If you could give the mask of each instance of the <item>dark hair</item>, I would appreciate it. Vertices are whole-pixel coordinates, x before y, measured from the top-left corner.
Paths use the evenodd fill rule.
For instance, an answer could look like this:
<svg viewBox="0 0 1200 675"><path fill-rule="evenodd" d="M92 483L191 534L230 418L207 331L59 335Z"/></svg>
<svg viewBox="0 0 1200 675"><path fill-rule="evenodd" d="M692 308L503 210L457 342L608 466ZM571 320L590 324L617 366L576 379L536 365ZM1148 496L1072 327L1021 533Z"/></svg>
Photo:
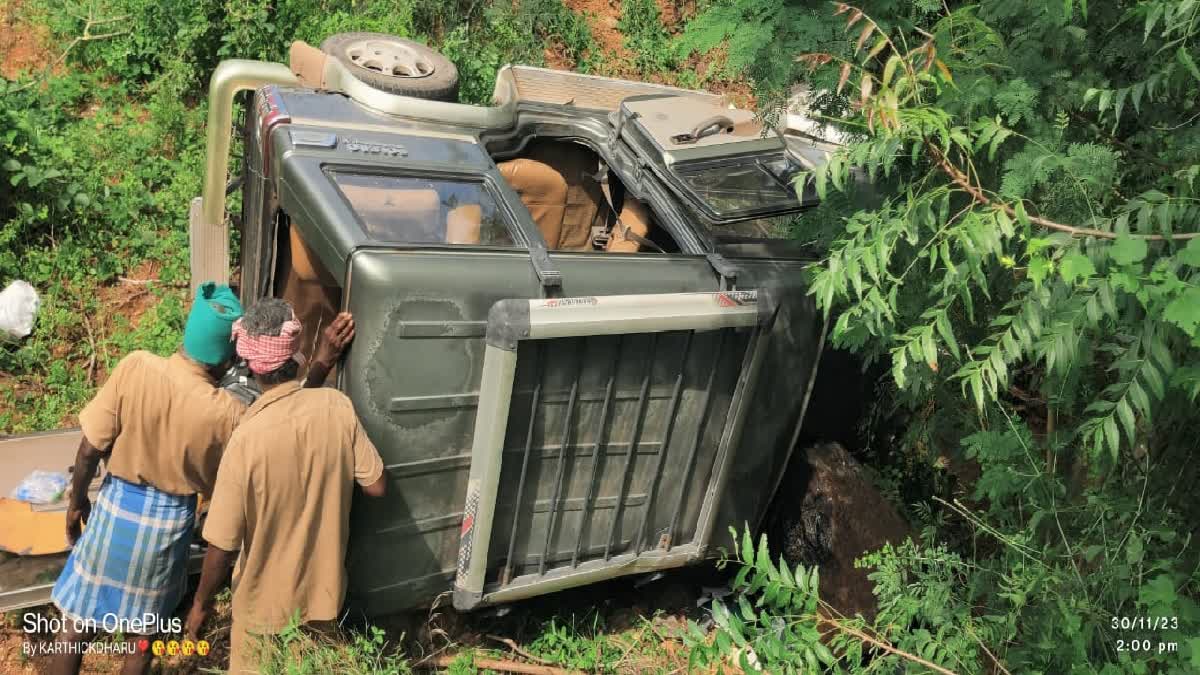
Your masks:
<svg viewBox="0 0 1200 675"><path fill-rule="evenodd" d="M242 318L242 326L250 336L278 336L281 331L283 324L293 317L292 307L286 301L276 298L267 298L257 302L248 309Z"/></svg>
<svg viewBox="0 0 1200 675"><path fill-rule="evenodd" d="M255 336L278 336L284 323L293 318L293 309L286 301L276 298L267 298L257 302L248 309L242 318L242 324L248 335ZM255 379L262 384L269 386L278 384L297 378L299 371L299 363L292 359L272 372L254 375Z"/></svg>

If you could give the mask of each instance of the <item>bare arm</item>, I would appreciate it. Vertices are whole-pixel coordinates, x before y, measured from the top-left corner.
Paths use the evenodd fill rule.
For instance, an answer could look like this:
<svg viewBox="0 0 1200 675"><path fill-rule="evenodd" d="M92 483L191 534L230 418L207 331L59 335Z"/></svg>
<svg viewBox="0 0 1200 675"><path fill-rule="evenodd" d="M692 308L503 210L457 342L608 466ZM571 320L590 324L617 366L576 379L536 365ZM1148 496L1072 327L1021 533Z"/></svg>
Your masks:
<svg viewBox="0 0 1200 675"><path fill-rule="evenodd" d="M82 525L86 523L90 516L91 504L88 494L88 489L97 472L99 461L107 454L97 448L84 435L80 442L72 474L72 482L66 520L66 533L69 544L74 545L81 535Z"/></svg>
<svg viewBox="0 0 1200 675"><path fill-rule="evenodd" d="M209 543L202 566L201 576L187 620L185 631L189 639L197 640L201 627L211 612L214 597L217 590L227 581L237 552L222 549Z"/></svg>
<svg viewBox="0 0 1200 675"><path fill-rule="evenodd" d="M367 496L376 498L383 497L386 493L386 471L380 478L370 485L366 486L362 486L363 491Z"/></svg>
<svg viewBox="0 0 1200 675"><path fill-rule="evenodd" d="M342 312L322 331L322 335L306 377L304 386L313 388L323 386L329 372L337 363L345 348L354 337L354 324L352 316L348 313Z"/></svg>

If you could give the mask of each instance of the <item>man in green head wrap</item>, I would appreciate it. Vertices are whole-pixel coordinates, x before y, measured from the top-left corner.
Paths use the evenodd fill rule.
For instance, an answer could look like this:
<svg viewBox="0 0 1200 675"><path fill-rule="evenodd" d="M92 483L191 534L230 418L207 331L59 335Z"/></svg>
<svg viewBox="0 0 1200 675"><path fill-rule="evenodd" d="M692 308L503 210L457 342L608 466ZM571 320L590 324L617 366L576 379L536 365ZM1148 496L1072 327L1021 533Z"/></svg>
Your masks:
<svg viewBox="0 0 1200 675"><path fill-rule="evenodd" d="M200 286L184 329L183 350L186 356L199 363L219 369L218 378L233 355L234 347L231 337L232 326L243 314L242 307L236 296L228 286L219 286L212 281Z"/></svg>

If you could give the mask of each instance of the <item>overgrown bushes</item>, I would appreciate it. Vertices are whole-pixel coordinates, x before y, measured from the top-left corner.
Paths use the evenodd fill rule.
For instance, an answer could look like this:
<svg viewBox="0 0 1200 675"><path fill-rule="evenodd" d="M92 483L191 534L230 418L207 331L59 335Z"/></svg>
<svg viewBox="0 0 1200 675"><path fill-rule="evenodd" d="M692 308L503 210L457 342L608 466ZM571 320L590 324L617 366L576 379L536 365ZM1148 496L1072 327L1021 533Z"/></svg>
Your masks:
<svg viewBox="0 0 1200 675"><path fill-rule="evenodd" d="M838 218L818 221L833 228L827 258L811 269L814 298L835 320L831 340L891 369L875 409L904 431L888 440L863 439L923 532L918 542L868 555L882 612L868 633L887 644L957 673L1186 673L1200 668L1199 555L1194 543L1200 503L1187 489L1199 479L1194 433L1200 414L1200 210L1195 189L1200 133L1194 107L1200 88L1200 19L1195 2L1168 0L1105 3L1022 1L977 4L918 0L867 0L859 4L721 0L693 23L686 40L698 47L727 43L731 62L753 76L765 101L781 101L791 85L802 80L817 94L813 113L851 134L851 142L810 177L821 194L849 197ZM899 656L859 638L879 658L868 666L844 657L841 666L852 672L879 670ZM869 174L880 202L857 201L851 169ZM905 478L953 473L965 479L937 485ZM770 606L767 618L802 613L803 608Z"/></svg>
<svg viewBox="0 0 1200 675"><path fill-rule="evenodd" d="M57 61L54 45L70 46L51 72L30 72L14 83L0 79L0 272L0 283L19 277L32 282L45 297L35 334L19 345L0 348L0 434L45 429L69 423L107 368L132 348L172 351L181 329L187 271L186 215L189 201L201 191L206 80L220 58L286 59L287 46L296 38L317 45L330 34L347 31L373 31L397 34L435 45L459 64L462 100L481 104L490 98L496 70L507 62L542 63L544 41L585 67L593 46L585 20L556 0L522 0L516 3L442 3L429 0L165 0L105 0L67 11L56 3L30 0L14 10L17 25L48 27L50 35L42 61ZM119 281L139 269L156 280ZM132 296L131 306L110 306Z"/></svg>

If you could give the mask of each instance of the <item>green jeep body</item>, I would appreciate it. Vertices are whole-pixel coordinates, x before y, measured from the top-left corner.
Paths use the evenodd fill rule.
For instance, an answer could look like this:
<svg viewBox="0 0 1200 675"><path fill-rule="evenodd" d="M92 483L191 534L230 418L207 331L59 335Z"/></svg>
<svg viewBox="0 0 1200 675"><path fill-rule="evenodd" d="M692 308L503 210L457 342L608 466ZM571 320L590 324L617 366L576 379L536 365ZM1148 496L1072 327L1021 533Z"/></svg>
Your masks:
<svg viewBox="0 0 1200 675"><path fill-rule="evenodd" d="M362 90L327 64L322 89L307 86L280 65L228 61L213 79L208 186L192 210L194 281L220 277L228 235L222 215L228 120L221 118L238 90L252 90L244 121L238 288L245 304L270 295L292 300L312 334L338 309L353 312L358 333L336 375L336 386L349 396L386 465L388 496L354 501L348 562L351 602L373 614L422 605L451 590L459 609L502 603L617 576L683 566L712 556L730 526L758 526L774 496L795 443L823 341L822 322L804 288L802 267L810 258L781 225L814 200L799 201L787 180L818 152L761 132L748 112L732 110L712 94L530 68L506 67L498 77L494 106L476 107ZM599 195L587 247L555 248L503 171L507 161L532 155L550 164L569 156L595 162L572 194ZM620 202L629 198L646 206L654 225L635 254L602 250ZM467 214L467 243L449 232ZM675 141L716 116L709 130Z"/></svg>

